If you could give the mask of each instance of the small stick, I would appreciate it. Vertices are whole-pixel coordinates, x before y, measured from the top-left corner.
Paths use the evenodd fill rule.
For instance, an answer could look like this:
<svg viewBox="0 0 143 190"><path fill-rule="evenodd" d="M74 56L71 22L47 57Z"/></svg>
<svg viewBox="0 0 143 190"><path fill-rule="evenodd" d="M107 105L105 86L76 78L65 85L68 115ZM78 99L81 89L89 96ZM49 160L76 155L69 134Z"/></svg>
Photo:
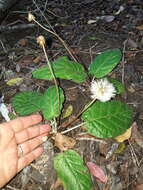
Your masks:
<svg viewBox="0 0 143 190"><path fill-rule="evenodd" d="M33 21L42 28L48 32L52 34L58 38L62 43L68 52L71 56L76 63L77 61L69 49L67 45L63 39L56 33L46 28L37 21L36 22L35 18L33 18Z"/></svg>
<svg viewBox="0 0 143 190"><path fill-rule="evenodd" d="M124 53L125 55L126 44L128 40L125 40L124 43L123 50L123 54L121 62L122 64L122 82L124 85L124 81L125 69L125 57Z"/></svg>
<svg viewBox="0 0 143 190"><path fill-rule="evenodd" d="M12 190L21 190L14 187L7 185L6 187Z"/></svg>
<svg viewBox="0 0 143 190"><path fill-rule="evenodd" d="M9 26L0 26L0 32L4 32L18 30L23 30L28 28L32 28L36 26L35 24L17 24L19 25Z"/></svg>

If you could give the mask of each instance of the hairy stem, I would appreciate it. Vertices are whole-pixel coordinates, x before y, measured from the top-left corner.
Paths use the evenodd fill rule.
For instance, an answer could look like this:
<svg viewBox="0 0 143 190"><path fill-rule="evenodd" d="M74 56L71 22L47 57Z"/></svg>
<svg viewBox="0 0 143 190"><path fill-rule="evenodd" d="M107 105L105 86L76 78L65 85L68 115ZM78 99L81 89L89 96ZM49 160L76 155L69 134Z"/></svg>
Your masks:
<svg viewBox="0 0 143 190"><path fill-rule="evenodd" d="M53 69L49 61L48 56L46 52L45 46L43 44L42 46L45 56L48 66L53 78L56 88L58 99L58 111L60 115L60 94L57 82L56 77L54 73Z"/></svg>

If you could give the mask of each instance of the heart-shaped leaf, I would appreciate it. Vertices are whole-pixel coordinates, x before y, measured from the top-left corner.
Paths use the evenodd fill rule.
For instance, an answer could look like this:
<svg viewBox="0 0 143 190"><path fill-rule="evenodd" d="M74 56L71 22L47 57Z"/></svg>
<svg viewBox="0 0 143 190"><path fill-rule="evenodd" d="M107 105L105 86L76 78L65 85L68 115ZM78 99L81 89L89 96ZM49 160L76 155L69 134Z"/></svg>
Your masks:
<svg viewBox="0 0 143 190"><path fill-rule="evenodd" d="M60 97L60 107L59 106L59 100L56 87L54 86L50 86L52 87L49 87L46 91L43 96L42 104L42 108L41 106L44 116L45 119L50 120L54 118L55 117L59 116L60 112L58 112L62 109L62 105L64 100L64 96L63 91L61 88L58 88L59 93ZM60 110L58 109L60 108Z"/></svg>
<svg viewBox="0 0 143 190"><path fill-rule="evenodd" d="M57 78L65 79L74 81L79 83L85 81L85 80L87 76L86 72L84 71L84 67L80 64L76 62L71 61L65 56L59 58L58 59L51 63L54 73ZM33 76L33 77L41 79L49 79L53 78L48 66L47 64L46 66L44 66L35 70L32 72Z"/></svg>
<svg viewBox="0 0 143 190"><path fill-rule="evenodd" d="M121 51L118 49L111 49L113 50L108 50L104 52L99 55L93 60L92 64L90 64L89 69L89 73L93 75L97 78L99 78L103 77L113 70L113 69L119 62L121 58Z"/></svg>
<svg viewBox="0 0 143 190"><path fill-rule="evenodd" d="M16 112L21 115L26 115L40 110L41 106L41 101L42 95L40 93L36 92L28 91L23 91L25 92L21 92L17 94L13 97L12 104Z"/></svg>
<svg viewBox="0 0 143 190"><path fill-rule="evenodd" d="M125 90L124 85L119 81L115 79L108 77L107 80L108 78L109 82L111 82L114 86L116 90L116 94L120 94L124 92Z"/></svg>
<svg viewBox="0 0 143 190"><path fill-rule="evenodd" d="M104 138L116 137L117 136L123 133L130 127L132 120L132 109L127 105L119 101L112 101L104 102L97 101L82 114L82 119L86 122L85 127L87 128L88 132L97 137Z"/></svg>
<svg viewBox="0 0 143 190"><path fill-rule="evenodd" d="M80 156L79 154L72 150L68 150L64 152L57 155L54 159L54 167L56 171L58 176L62 182L64 186L65 190L93 190L93 187L90 173L88 171L87 167L85 167L83 161Z"/></svg>

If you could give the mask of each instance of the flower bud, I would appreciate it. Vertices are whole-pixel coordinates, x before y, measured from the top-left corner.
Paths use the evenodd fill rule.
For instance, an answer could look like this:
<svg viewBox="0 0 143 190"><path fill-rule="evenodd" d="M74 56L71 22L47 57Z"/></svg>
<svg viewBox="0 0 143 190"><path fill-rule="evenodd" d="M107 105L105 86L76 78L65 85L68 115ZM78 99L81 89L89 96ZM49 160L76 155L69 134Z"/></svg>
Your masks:
<svg viewBox="0 0 143 190"><path fill-rule="evenodd" d="M42 36L37 37L37 42L41 47L45 45L46 42L44 36L40 35Z"/></svg>
<svg viewBox="0 0 143 190"><path fill-rule="evenodd" d="M30 22L34 20L35 19L34 15L33 15L30 13L28 13L28 21Z"/></svg>

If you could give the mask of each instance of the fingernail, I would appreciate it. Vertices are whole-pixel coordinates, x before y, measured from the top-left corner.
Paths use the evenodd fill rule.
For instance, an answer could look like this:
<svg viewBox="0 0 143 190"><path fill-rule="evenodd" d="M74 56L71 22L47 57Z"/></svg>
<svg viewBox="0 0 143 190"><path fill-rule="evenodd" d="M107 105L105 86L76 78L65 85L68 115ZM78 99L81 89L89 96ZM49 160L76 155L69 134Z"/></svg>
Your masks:
<svg viewBox="0 0 143 190"><path fill-rule="evenodd" d="M48 138L49 137L45 136L43 138L42 136L42 141L45 142L46 142Z"/></svg>

